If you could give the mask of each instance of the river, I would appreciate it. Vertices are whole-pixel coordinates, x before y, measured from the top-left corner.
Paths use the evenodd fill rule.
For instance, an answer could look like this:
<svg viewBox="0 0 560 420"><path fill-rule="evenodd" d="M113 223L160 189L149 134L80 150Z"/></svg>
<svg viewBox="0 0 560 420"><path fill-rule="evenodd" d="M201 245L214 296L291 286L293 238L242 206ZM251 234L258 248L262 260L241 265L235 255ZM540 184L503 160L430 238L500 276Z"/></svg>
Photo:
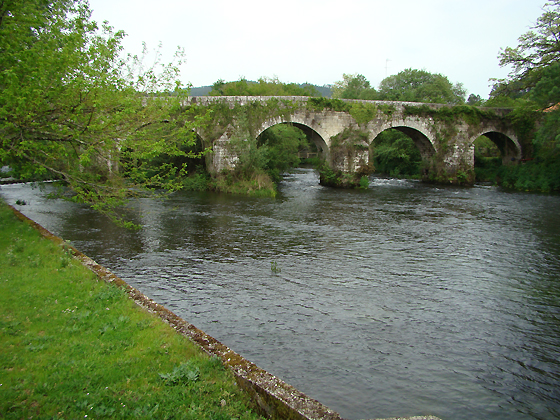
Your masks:
<svg viewBox="0 0 560 420"><path fill-rule="evenodd" d="M18 198L28 203L17 208L109 269L135 287L261 367L350 419L434 414L444 420L483 419L560 419L560 196L508 192L487 185L468 188L434 186L407 180L373 178L368 190L336 190L320 186L314 170L299 169L285 176L275 200L208 193L177 193L166 201L138 200L130 205L129 216L146 227L135 232L119 228L88 208L59 200L45 199L43 193L26 185L1 185L0 194L12 205Z"/></svg>

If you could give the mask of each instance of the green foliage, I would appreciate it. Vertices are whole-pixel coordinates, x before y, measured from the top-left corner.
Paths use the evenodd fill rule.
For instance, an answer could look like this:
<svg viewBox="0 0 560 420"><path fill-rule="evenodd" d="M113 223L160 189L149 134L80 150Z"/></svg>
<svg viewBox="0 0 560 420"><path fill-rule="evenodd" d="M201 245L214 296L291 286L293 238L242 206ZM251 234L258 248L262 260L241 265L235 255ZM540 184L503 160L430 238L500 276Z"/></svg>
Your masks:
<svg viewBox="0 0 560 420"><path fill-rule="evenodd" d="M475 162L477 158L488 158L486 157L495 158L500 157L500 151L496 144L489 139L489 138L485 136L481 136L474 141L475 150Z"/></svg>
<svg viewBox="0 0 560 420"><path fill-rule="evenodd" d="M368 189L370 184L369 177L365 175L361 177L359 183L359 188L362 189Z"/></svg>
<svg viewBox="0 0 560 420"><path fill-rule="evenodd" d="M277 274L281 272L281 268L279 267L275 261L274 261L272 262L271 263L271 271L275 274Z"/></svg>
<svg viewBox="0 0 560 420"><path fill-rule="evenodd" d="M159 373L160 378L165 381L166 385L181 385L193 383L199 380L200 376L200 369L197 365L197 361L192 359L187 362L174 367L172 371L168 373Z"/></svg>
<svg viewBox="0 0 560 420"><path fill-rule="evenodd" d="M475 180L482 182L489 182L498 183L498 175L501 169L502 165L502 161L501 157L491 157L477 156L475 153Z"/></svg>
<svg viewBox="0 0 560 420"><path fill-rule="evenodd" d="M273 196L277 193L274 183L281 180L281 175L290 168L299 165L300 161L297 155L299 150L312 148L303 132L290 124L279 124L259 133L260 129L267 120L280 118L285 120L302 104L283 99L271 98L265 101L255 100L242 105L237 103L231 107L225 102L218 102L206 107L191 107L191 112L200 115L206 115L213 120L213 124L205 128L204 138L216 138L222 135L223 130L229 130L230 141L227 146L231 154L238 157L234 168L222 174L212 175L216 177L208 182L208 188L219 191L255 195Z"/></svg>
<svg viewBox="0 0 560 420"><path fill-rule="evenodd" d="M530 158L532 149L534 160L518 167L500 168L500 178L504 186L525 190L549 191L560 189L558 179L560 175L560 110L557 104L560 102L560 45L557 40L560 33L560 0L554 0L545 4L542 15L528 32L519 37L518 46L514 48L508 47L500 52L500 66L512 65L513 69L506 80L496 80L489 103L494 106L507 104L515 107L510 118L524 139L532 138L532 143L525 146L525 156ZM544 108L545 112L536 112Z"/></svg>
<svg viewBox="0 0 560 420"><path fill-rule="evenodd" d="M336 153L336 149L344 148L348 146L361 148L367 146L369 138L369 132L350 128L346 127L342 132L335 136L331 137L331 154Z"/></svg>
<svg viewBox="0 0 560 420"><path fill-rule="evenodd" d="M467 104L473 106L483 106L485 102L481 97L480 95L472 94L470 94L467 100Z"/></svg>
<svg viewBox="0 0 560 420"><path fill-rule="evenodd" d="M377 107L375 104L359 102L354 102L351 106L349 111L352 116L360 126L365 125L375 118L377 115Z"/></svg>
<svg viewBox="0 0 560 420"><path fill-rule="evenodd" d="M542 70L542 76L536 84L534 89L531 92L531 98L542 108L548 108L560 102L560 63L557 62Z"/></svg>
<svg viewBox="0 0 560 420"><path fill-rule="evenodd" d="M209 186L210 190L233 194L246 195L256 197L276 197L276 186L268 174L261 169L255 169L251 171L230 171L219 174L209 182Z"/></svg>
<svg viewBox="0 0 560 420"><path fill-rule="evenodd" d="M320 182L322 185L335 187L342 186L342 180L341 178L342 174L340 171L334 172L326 162L322 161L317 167L320 177Z"/></svg>
<svg viewBox="0 0 560 420"><path fill-rule="evenodd" d="M497 113L490 109L485 109L474 106L466 105L458 105L451 107L432 107L426 104L420 105L404 105L404 116L417 116L430 117L451 127L456 123L458 119L461 119L470 125L474 127L478 126L483 120L488 119L494 120L502 118Z"/></svg>
<svg viewBox="0 0 560 420"><path fill-rule="evenodd" d="M73 200L90 204L97 210L114 215L113 210L135 191L149 186L174 190L180 187L180 178L185 175L185 168L153 163L158 155L186 156L185 148L194 142L192 129L195 125L181 111L181 96L184 92L176 81L183 52L178 50L175 63L163 65L157 60L151 68L145 69L143 62L148 51L145 47L143 55L121 60L123 33L103 24L101 33L93 20L86 0L45 2L41 0L32 0L24 2L8 1L0 4L0 143L0 164L14 167L14 174L24 179L59 178L74 191ZM121 159L130 164L125 175L119 165Z"/></svg>
<svg viewBox="0 0 560 420"><path fill-rule="evenodd" d="M266 121L280 117L286 118L301 106L299 103L284 99L271 97L264 101L258 100L250 101L244 104L237 103L232 107L226 102L219 101L208 106L192 106L189 111L203 120L213 121L209 124L203 127L204 137L211 138L215 138L223 133L215 130L223 130L229 127L234 127L236 131L233 135L238 137L242 137L246 136L255 137L260 134L259 130Z"/></svg>
<svg viewBox="0 0 560 420"><path fill-rule="evenodd" d="M226 82L222 80L218 80L213 86L209 94L211 96L320 96L320 94L313 85L307 84L300 85L293 83L282 83L276 78L261 78L256 82L250 82L243 78L238 81L232 82Z"/></svg>
<svg viewBox="0 0 560 420"><path fill-rule="evenodd" d="M390 76L381 81L378 91L378 99L382 100L432 103L461 104L465 102L465 98L466 92L460 82L454 85L444 76L440 74L433 74L423 70L406 69L395 75Z"/></svg>
<svg viewBox="0 0 560 420"><path fill-rule="evenodd" d="M282 174L291 168L296 167L300 164L300 160L297 155L299 150L305 148L308 144L305 134L299 129L289 124L280 124L266 129L257 140L266 160L264 164L264 168L275 182L280 182Z"/></svg>
<svg viewBox="0 0 560 420"><path fill-rule="evenodd" d="M412 177L419 176L422 163L422 158L418 149L411 138L395 129L383 131L372 143L372 155L375 167L377 172L391 175L396 177L403 176L407 176Z"/></svg>
<svg viewBox="0 0 560 420"><path fill-rule="evenodd" d="M284 172L291 168L299 165L300 161L297 154L299 150L307 145L307 139L302 131L288 124L279 124L264 131L258 139L240 133L231 140L229 145L239 158L234 168L227 173L219 175L214 185L214 189L235 193L246 193L254 195L274 196L276 189L274 183L280 181Z"/></svg>
<svg viewBox="0 0 560 420"><path fill-rule="evenodd" d="M188 177L183 180L183 189L187 191L207 191L211 185L211 181L209 176L206 172L200 169L195 173L191 173Z"/></svg>
<svg viewBox="0 0 560 420"><path fill-rule="evenodd" d="M560 146L560 109L555 109L555 110L548 112L539 128L535 139L535 143L540 152L539 156L549 156L553 155L559 158Z"/></svg>
<svg viewBox="0 0 560 420"><path fill-rule="evenodd" d="M524 191L531 191L548 192L560 190L560 160L557 155L553 158L546 161L538 160L531 161L520 165L510 166L502 166L498 173L500 184L507 188L511 188Z"/></svg>
<svg viewBox="0 0 560 420"><path fill-rule="evenodd" d="M554 63L542 71L542 76L531 93L531 98L541 106L548 108L544 113L544 117L536 134L535 143L540 151L540 156L548 158L552 156L560 157L560 106L558 105L560 102L560 63Z"/></svg>
<svg viewBox="0 0 560 420"><path fill-rule="evenodd" d="M340 112L350 112L351 103L343 101L339 99L335 99L320 97L318 98L308 98L307 105L308 109L316 111L321 111L325 109Z"/></svg>
<svg viewBox="0 0 560 420"><path fill-rule="evenodd" d="M394 105L384 104L378 104L377 107L378 110L384 114L389 117L392 117L393 113L396 112L396 109Z"/></svg>
<svg viewBox="0 0 560 420"><path fill-rule="evenodd" d="M3 419L42 418L126 418L151 419L155 418L198 419L234 418L241 419L260 418L249 410L252 405L249 396L236 387L234 377L214 359L210 358L190 341L154 315L142 310L119 288L99 281L92 272L70 257L62 248L40 237L37 232L17 219L8 207L0 203L0 363L2 367L0 410ZM166 372L168 382L178 385L166 386L158 372Z"/></svg>
<svg viewBox="0 0 560 420"><path fill-rule="evenodd" d="M374 88L371 87L370 83L363 75L359 74L349 75L351 74L343 74L343 80L335 82L332 88L333 94L332 93L333 98L344 99L354 99L373 100L377 99L377 93Z"/></svg>
<svg viewBox="0 0 560 420"><path fill-rule="evenodd" d="M515 92L526 92L536 85L542 76L542 71L560 61L560 45L558 41L560 34L560 0L550 0L543 6L543 15L538 18L534 26L527 32L519 37L517 48L507 47L499 52L499 66L514 66L507 80L497 80L493 90L493 95L508 95Z"/></svg>
<svg viewBox="0 0 560 420"><path fill-rule="evenodd" d="M359 125L365 125L377 117L379 111L380 111L387 115L391 115L395 110L395 108L389 105L358 102L349 101L345 101L335 98L327 98L322 97L318 98L309 98L306 105L309 110L317 111L330 110L340 112L349 112Z"/></svg>

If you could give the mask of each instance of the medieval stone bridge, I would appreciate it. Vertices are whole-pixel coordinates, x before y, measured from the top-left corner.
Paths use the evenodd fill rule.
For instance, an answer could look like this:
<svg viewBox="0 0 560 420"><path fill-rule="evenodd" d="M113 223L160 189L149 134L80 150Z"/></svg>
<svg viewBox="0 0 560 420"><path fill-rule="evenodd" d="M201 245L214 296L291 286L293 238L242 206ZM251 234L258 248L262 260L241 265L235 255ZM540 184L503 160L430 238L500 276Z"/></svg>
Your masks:
<svg viewBox="0 0 560 420"><path fill-rule="evenodd" d="M507 117L510 110L420 103L352 100L335 100L323 98L293 97L191 97L185 105L211 108L219 103L222 108L239 110L228 120L214 121L212 129L198 131L205 145L211 145L213 152L207 156L207 169L214 173L233 168L240 152L230 145L233 138L253 136L257 138L263 131L277 124L290 123L303 130L316 145L322 157L333 170L348 174L360 174L368 167L370 143L382 132L389 129L396 129L411 137L421 153L424 164L423 177L441 181L470 183L474 181L474 141L483 134L491 139L501 151L503 164L518 163L523 156L522 144L511 122ZM253 124L242 135L238 128L260 107L267 110L259 112L259 118L252 118Z"/></svg>

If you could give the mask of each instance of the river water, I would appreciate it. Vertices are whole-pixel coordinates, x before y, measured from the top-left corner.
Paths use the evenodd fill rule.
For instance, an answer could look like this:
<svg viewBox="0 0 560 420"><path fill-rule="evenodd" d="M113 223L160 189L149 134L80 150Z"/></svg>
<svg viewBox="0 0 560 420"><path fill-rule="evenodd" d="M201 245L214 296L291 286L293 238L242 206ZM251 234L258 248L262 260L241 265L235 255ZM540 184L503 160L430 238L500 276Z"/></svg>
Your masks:
<svg viewBox="0 0 560 420"><path fill-rule="evenodd" d="M134 233L117 227L90 209L58 200L47 200L42 192L27 185L1 186L0 193L11 205L21 198L28 204L17 208L103 265L146 294L266 370L350 419L434 414L445 420L479 419L560 419L560 196L505 192L495 187L438 187L413 181L373 178L369 190L336 190L320 186L314 170L299 169L285 177L275 200L206 193L177 193L164 203L145 199L132 203L128 215L146 227Z"/></svg>

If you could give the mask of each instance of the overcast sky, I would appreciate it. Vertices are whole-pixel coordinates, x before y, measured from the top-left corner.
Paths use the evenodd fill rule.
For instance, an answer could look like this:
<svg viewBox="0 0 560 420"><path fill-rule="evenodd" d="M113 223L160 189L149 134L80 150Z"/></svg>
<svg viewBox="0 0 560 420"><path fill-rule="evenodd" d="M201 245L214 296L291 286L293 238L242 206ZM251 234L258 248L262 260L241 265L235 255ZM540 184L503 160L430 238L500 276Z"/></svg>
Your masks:
<svg viewBox="0 0 560 420"><path fill-rule="evenodd" d="M510 69L499 67L497 58L500 48L517 46L518 37L528 31L542 13L545 0L214 0L90 0L94 20L101 22L107 20L115 29L124 30L127 34L124 44L126 52L137 54L141 52L143 40L153 50L162 42L165 61L169 61L178 45L186 51L186 64L182 66L182 81L196 87L210 85L220 79L231 81L244 77L250 81L265 77L278 77L280 81L321 85L330 84L342 79L342 74L363 74L375 88L383 78L408 68L421 69L447 76L452 83L463 83L468 92L487 98L490 91L489 78L504 78Z"/></svg>

